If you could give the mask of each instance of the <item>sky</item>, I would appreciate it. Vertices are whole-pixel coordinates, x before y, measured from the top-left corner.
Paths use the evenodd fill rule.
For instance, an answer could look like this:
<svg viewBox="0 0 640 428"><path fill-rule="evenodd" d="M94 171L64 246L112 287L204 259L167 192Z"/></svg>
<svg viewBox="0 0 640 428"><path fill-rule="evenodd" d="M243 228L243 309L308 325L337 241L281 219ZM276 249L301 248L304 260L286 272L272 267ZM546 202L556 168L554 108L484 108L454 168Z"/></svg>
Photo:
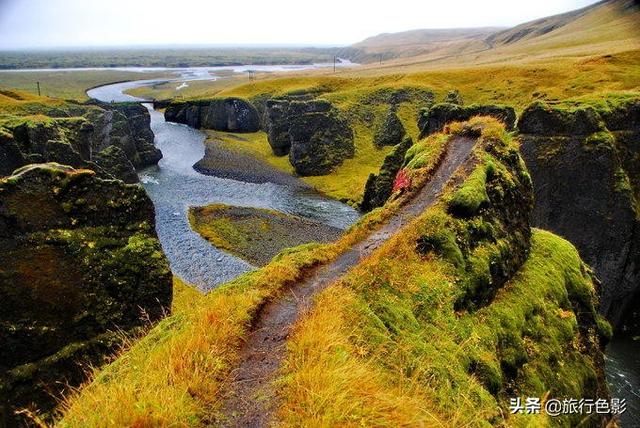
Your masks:
<svg viewBox="0 0 640 428"><path fill-rule="evenodd" d="M172 45L289 45L322 46L348 45L381 33L426 28L460 28L494 26L511 26L530 20L579 8L595 2L595 0L540 0L519 2L512 0L391 0L384 1L322 0L226 0L222 1L190 0L0 0L0 49L109 46Z"/></svg>

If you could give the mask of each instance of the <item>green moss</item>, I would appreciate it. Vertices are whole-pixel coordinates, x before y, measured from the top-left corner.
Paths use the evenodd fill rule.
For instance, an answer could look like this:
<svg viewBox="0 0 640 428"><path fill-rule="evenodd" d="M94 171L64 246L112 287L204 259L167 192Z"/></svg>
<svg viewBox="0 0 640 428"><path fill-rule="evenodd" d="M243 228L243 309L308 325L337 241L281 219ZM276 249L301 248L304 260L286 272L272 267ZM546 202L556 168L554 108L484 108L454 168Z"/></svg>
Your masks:
<svg viewBox="0 0 640 428"><path fill-rule="evenodd" d="M452 263L456 268L464 268L466 264L462 252L456 242L456 235L449 229L441 229L430 235L425 235L420 238L417 243L417 251L424 254L433 251L446 260Z"/></svg>
<svg viewBox="0 0 640 428"><path fill-rule="evenodd" d="M613 329L611 325L605 318L600 315L596 316L596 322L598 333L605 343L609 342L613 335Z"/></svg>
<svg viewBox="0 0 640 428"><path fill-rule="evenodd" d="M424 139L413 145L407 152L405 156L405 166L409 169L417 169L431 167L438 158L441 151L451 136L444 134L438 134L437 136Z"/></svg>
<svg viewBox="0 0 640 428"><path fill-rule="evenodd" d="M587 150L598 149L613 150L616 144L614 136L607 130L603 130L592 134L587 137L584 142L584 146Z"/></svg>
<svg viewBox="0 0 640 428"><path fill-rule="evenodd" d="M467 216L471 216L478 212L481 206L488 202L488 196L486 190L487 168L483 165L478 167L473 171L460 189L454 193L448 203L450 211L458 215Z"/></svg>

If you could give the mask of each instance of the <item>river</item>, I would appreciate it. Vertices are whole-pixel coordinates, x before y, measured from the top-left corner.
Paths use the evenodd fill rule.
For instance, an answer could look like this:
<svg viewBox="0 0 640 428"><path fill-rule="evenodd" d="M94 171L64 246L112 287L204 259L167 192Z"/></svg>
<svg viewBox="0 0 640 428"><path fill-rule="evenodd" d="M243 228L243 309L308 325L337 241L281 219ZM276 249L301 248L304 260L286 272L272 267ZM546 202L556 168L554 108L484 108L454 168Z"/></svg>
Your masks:
<svg viewBox="0 0 640 428"><path fill-rule="evenodd" d="M217 249L190 228L187 215L189 207L215 203L271 209L312 219L344 229L356 221L359 216L358 212L349 206L310 190L270 183L256 184L204 175L195 171L191 166L203 157L205 133L187 126L165 121L162 113L157 111L149 104L143 104L149 109L151 117L151 128L155 135L155 145L164 153L159 165L139 171L140 178L155 207L157 232L174 274L205 292L254 268L245 261ZM175 79L151 79L112 84L92 89L87 92L90 97L105 102L144 101L123 92L129 89L170 81L182 84L187 81L194 80L216 79L215 70L229 70L229 67L183 69ZM268 71L299 70L304 66L244 66L235 68L236 73L250 69Z"/></svg>
<svg viewBox="0 0 640 428"><path fill-rule="evenodd" d="M264 184L255 184L203 175L191 168L204 154L204 133L184 125L166 122L162 113L154 110L150 104L145 104L151 115L151 127L155 135L155 144L164 154L158 166L139 171L140 179L155 206L157 232L174 274L205 291L227 281L253 268L249 264L214 247L191 229L187 217L188 207L216 203L272 209L317 220L336 227L346 228L358 219L358 213L349 206L307 190L268 183ZM614 338L607 348L605 370L612 396L626 400L627 410L620 418L623 427L640 427L640 341L620 338ZM113 84L92 89L87 92L90 97L107 102L144 101L123 92L129 89L170 81L182 85L191 80L214 80L216 70L232 70L236 72L251 70L274 71L299 70L308 66L245 66L231 67L198 68L178 70L179 76L174 79L151 79Z"/></svg>

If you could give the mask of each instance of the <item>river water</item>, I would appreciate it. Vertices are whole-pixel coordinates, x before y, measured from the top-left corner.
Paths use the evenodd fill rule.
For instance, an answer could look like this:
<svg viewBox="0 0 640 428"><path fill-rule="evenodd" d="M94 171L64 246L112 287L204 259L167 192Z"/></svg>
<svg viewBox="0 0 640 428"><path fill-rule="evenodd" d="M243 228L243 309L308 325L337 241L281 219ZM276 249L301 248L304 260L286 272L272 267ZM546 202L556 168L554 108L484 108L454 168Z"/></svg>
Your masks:
<svg viewBox="0 0 640 428"><path fill-rule="evenodd" d="M186 281L205 291L227 281L253 268L249 264L214 247L191 229L187 217L188 207L216 203L272 209L316 220L337 227L346 228L357 220L358 214L354 209L337 201L324 197L312 191L269 183L255 184L203 175L191 168L204 154L204 133L184 125L166 122L162 113L155 111L150 104L145 104L151 115L151 127L155 135L155 144L164 154L158 166L139 171L140 178L156 209L156 225L159 238L174 273ZM621 338L614 338L607 348L605 370L612 397L626 399L627 411L619 418L623 427L640 427L640 342ZM90 97L106 102L143 101L123 92L129 89L175 80L178 87L192 80L216 80L215 70L232 70L236 72L251 70L274 71L299 70L309 66L244 66L232 67L197 68L178 70L176 79L153 79L119 83L95 88L88 91Z"/></svg>
<svg viewBox="0 0 640 428"><path fill-rule="evenodd" d="M154 204L156 212L156 227L161 244L170 262L173 273L201 290L206 291L254 268L244 261L217 249L190 228L187 215L189 207L215 203L271 209L312 219L343 229L355 222L359 216L358 212L349 206L321 195L311 190L268 183L256 184L204 175L195 171L191 166L203 157L205 133L187 126L165 121L162 113L154 110L150 104L145 104L151 114L151 128L155 135L155 144L164 154L158 165L138 172L140 179ZM215 79L214 71L229 67L180 70L176 79L152 79L112 84L92 89L87 92L90 97L105 102L142 101L123 92L129 89L169 81L181 84L193 80ZM250 69L270 71L299 70L301 66L262 66L258 67L237 67L233 71L240 72Z"/></svg>

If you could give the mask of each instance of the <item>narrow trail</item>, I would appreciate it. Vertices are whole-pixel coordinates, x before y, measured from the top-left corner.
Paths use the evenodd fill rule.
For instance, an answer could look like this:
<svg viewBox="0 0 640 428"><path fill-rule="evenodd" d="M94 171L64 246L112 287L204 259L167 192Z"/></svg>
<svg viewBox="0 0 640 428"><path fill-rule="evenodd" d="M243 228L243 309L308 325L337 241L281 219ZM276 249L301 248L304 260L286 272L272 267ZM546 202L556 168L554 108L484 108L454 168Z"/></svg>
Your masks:
<svg viewBox="0 0 640 428"><path fill-rule="evenodd" d="M368 256L392 236L436 201L453 173L468 159L476 140L463 137L457 137L449 142L447 152L432 177L411 201L406 204L380 228L331 263L318 267L305 279L288 290L289 294L266 304L262 311L240 353L240 363L232 374L232 380L227 387L228 392L222 407L224 418L221 424L226 427L264 427L268 425L277 406L276 392L272 385L286 353L286 343L293 325L311 304L314 296L346 273L362 259Z"/></svg>

